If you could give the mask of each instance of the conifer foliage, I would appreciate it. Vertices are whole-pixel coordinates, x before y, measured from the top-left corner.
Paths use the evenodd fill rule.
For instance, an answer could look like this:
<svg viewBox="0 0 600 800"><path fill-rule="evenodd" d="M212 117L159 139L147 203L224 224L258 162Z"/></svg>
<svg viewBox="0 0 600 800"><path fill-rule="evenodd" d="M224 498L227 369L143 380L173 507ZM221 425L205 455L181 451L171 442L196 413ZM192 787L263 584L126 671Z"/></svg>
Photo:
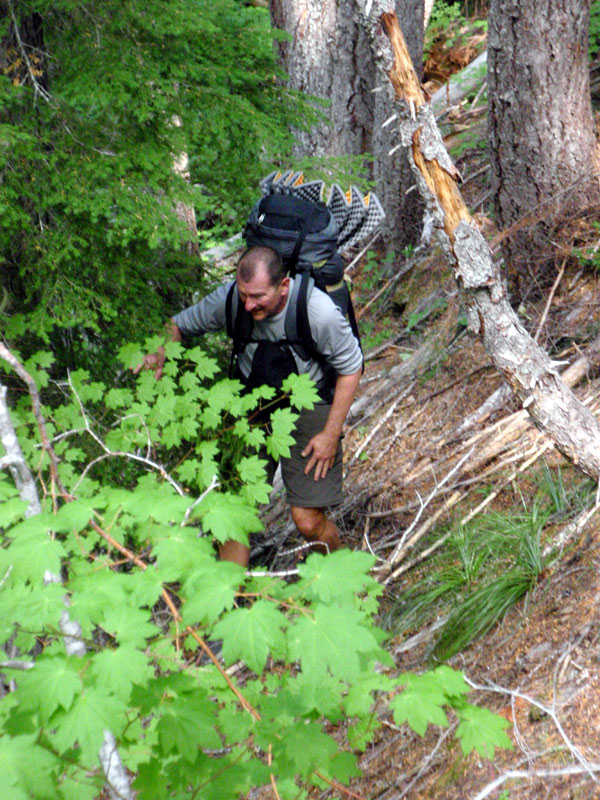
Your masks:
<svg viewBox="0 0 600 800"><path fill-rule="evenodd" d="M0 311L10 336L36 337L31 353L56 323L70 330L52 336L54 352L69 366L107 364L132 330L142 337L155 330L198 289L200 264L185 258L180 246L187 234L174 211L178 202L194 207L200 226L236 226L251 205L258 180L291 145L287 125L301 112L284 87L275 60L268 12L230 0L104 0L100 3L74 0L9 0L0 7L0 217ZM183 151L189 156L191 182L178 175L172 167Z"/></svg>

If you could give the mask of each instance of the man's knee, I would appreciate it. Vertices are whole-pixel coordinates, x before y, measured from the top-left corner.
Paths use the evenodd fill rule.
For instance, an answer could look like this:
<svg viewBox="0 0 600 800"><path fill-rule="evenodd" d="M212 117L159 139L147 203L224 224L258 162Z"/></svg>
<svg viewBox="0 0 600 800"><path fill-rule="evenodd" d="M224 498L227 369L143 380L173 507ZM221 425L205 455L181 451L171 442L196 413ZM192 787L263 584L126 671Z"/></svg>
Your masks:
<svg viewBox="0 0 600 800"><path fill-rule="evenodd" d="M291 506L291 515L298 532L305 538L310 541L320 539L323 533L325 527L326 521L324 510L319 508L304 508L295 506Z"/></svg>

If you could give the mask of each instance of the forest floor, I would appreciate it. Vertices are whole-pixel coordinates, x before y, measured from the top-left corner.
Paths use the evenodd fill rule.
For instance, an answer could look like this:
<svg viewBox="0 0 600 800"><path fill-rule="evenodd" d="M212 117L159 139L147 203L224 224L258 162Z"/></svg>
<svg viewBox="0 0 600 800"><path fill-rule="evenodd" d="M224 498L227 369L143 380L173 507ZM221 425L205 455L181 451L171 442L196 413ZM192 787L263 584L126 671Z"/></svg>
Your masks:
<svg viewBox="0 0 600 800"><path fill-rule="evenodd" d="M355 296L365 337L366 369L346 437L346 502L335 516L349 547L369 550L378 558L376 572L385 587L380 623L390 631L389 647L398 671L422 671L437 664L436 644L445 620L475 588L500 578L523 558L518 538L511 539L516 520L527 523L538 543L541 566L531 589L480 637L444 661L463 672L477 686L469 700L505 716L514 750L498 751L491 761L475 753L465 759L453 734L457 722L443 730L430 728L423 738L385 717L373 743L359 761L364 776L351 785L352 796L374 800L459 800L485 797L522 800L600 798L600 603L600 524L596 487L558 453L548 439L532 425L508 393L490 401L503 382L477 338L467 330L457 287L439 249L431 246L421 256L363 258L355 273ZM565 220L536 265L518 311L526 327L557 360L586 364L573 390L598 414L600 387L598 355L585 359L586 350L600 333L598 250L600 235L592 218ZM464 178L461 191L498 257L499 249L489 208L489 171L485 153L485 107L464 103L443 117L447 144ZM464 572L471 565L471 579L434 597L452 569ZM494 557L505 529L509 550ZM313 791L313 798L343 797L335 791Z"/></svg>

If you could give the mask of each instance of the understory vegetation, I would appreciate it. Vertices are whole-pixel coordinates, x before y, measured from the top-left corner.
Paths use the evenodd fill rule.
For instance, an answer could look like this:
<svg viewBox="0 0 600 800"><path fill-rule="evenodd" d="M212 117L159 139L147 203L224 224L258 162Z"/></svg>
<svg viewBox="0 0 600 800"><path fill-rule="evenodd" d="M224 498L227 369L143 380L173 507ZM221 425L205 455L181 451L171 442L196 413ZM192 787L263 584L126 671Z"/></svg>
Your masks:
<svg viewBox="0 0 600 800"><path fill-rule="evenodd" d="M0 20L4 59L0 76L0 211L0 621L0 783L6 800L90 800L130 789L148 800L253 798L262 786L279 800L356 795L369 771L363 756L387 739L419 737L430 752L391 788L399 794L449 752L453 766L439 779L440 791L461 790L454 776L475 763L488 772L515 744L508 731L515 717L486 708L462 667L483 637L517 616L522 627L568 558L581 558L570 532L597 506L597 486L564 462L519 419L514 438L502 439L495 425L516 412L506 398L467 430L459 425L499 388L499 380L471 332L449 269L435 245L388 252L379 239L362 254L352 276L367 365L360 406L346 433L347 501L335 514L349 549L297 563L279 551L288 534L284 499L267 483L264 455L287 455L299 410L311 407L318 395L306 375L287 378L282 399L265 386L249 394L227 376L228 344L219 334L185 347L169 342L163 378L131 371L165 339L157 333L170 316L220 282L229 266L201 260L198 250L220 244L242 228L262 177L278 167L304 169L308 177L369 188L368 156L293 160L293 131L316 121L321 103L288 90L273 47L285 34L272 30L266 8L232 0L109 1L102 3L10 1ZM593 307L600 262L597 221L567 220L560 241L570 282L555 322L539 298L549 280L521 302L519 317L558 362L577 356L600 331ZM464 194L486 233L495 233L484 131L486 88L484 82L442 123L450 153L465 174ZM462 49L466 60L483 45L485 22L469 18L470 4L437 4L426 39L433 81L445 77L444 51ZM217 559L219 543L259 541L248 570ZM600 0L591 3L590 56L600 49ZM578 757L566 739L539 752ZM25 29L38 45L27 50L15 32ZM414 651L419 655L406 669L396 653ZM193 211L196 228L183 218L182 208ZM173 169L185 153L187 174Z"/></svg>

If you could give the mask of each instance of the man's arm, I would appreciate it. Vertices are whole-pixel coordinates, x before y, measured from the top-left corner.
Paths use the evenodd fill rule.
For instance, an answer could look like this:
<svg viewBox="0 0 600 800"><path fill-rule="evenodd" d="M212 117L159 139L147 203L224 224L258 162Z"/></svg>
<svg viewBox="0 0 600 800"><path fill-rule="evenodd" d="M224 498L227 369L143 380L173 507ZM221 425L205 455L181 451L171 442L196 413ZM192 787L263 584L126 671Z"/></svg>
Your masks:
<svg viewBox="0 0 600 800"><path fill-rule="evenodd" d="M348 413L356 392L362 373L362 368L356 372L348 375L338 375L332 403L326 424L323 430L311 439L302 453L303 457L311 456L303 472L307 474L315 467L314 480L324 478L334 462L344 422Z"/></svg>
<svg viewBox="0 0 600 800"><path fill-rule="evenodd" d="M146 354L141 364L133 369L133 373L137 375L142 369L154 369L154 376L156 380L161 379L165 361L165 353L164 346L160 345L155 353ZM182 342L182 335L180 330L172 318L165 325L166 339L171 341Z"/></svg>

